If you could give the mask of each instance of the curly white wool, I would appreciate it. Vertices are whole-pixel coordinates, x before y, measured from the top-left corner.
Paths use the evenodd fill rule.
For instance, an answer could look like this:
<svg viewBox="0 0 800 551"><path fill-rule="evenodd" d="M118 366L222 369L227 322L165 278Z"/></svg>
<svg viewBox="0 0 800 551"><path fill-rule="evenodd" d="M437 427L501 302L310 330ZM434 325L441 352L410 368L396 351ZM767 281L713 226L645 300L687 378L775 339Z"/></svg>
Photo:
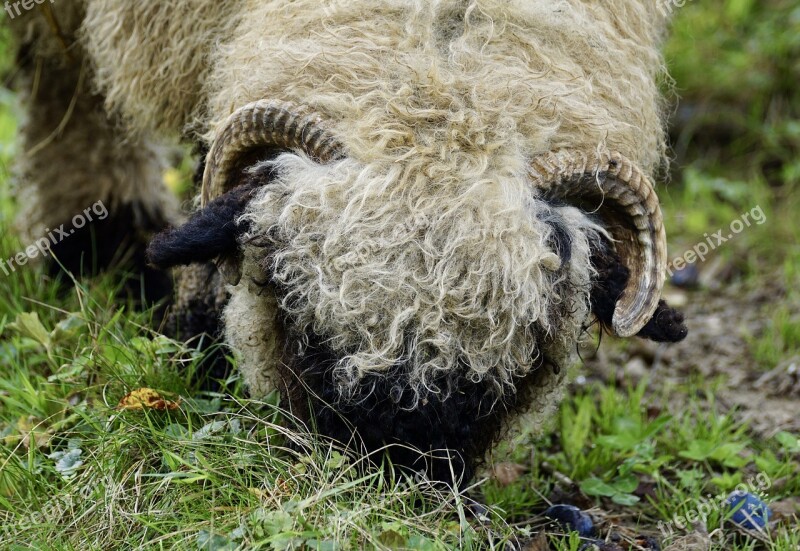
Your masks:
<svg viewBox="0 0 800 551"><path fill-rule="evenodd" d="M412 388L422 396L426 391L440 391L435 382L459 364L469 366L468 375L474 380L490 380L499 392L513 386L516 379L534 370L542 353L561 362L577 339L587 315L591 272L589 240L602 231L574 207L553 208L535 197L524 176L483 174L478 179L456 171L433 182L418 175L425 172L421 157L408 164L366 165L348 159L327 168L289 153L270 163L278 176L250 204L245 218L251 225L251 235L267 248L248 246L248 256L262 254L260 273L273 273L273 284L284 291L279 303L301 334L322 336L329 347L341 357L337 378L346 397L368 373L387 373L394 365L407 364ZM236 339L246 307L260 311L270 308L264 290L247 277L232 291L235 298L226 315L229 338ZM552 227L545 220L560 218L571 234L572 258L566 267L552 248ZM244 361L243 370L252 380L263 379L264 361Z"/></svg>
<svg viewBox="0 0 800 551"><path fill-rule="evenodd" d="M160 2L121 2L117 0L85 0L87 13L84 27L85 45L98 69L97 82L111 108L126 115L135 127L178 133L188 126L212 134L215 127L237 108L257 99L275 98L306 103L337 121L341 136L353 154L366 162L388 155L398 158L421 150L446 154L453 143L491 150L518 146L526 156L564 147L588 150L603 148L619 151L649 173L662 161L665 147L658 79L665 74L658 48L667 20L654 3L643 0L588 2L581 0L351 0L241 1L235 6L216 0L167 0Z"/></svg>

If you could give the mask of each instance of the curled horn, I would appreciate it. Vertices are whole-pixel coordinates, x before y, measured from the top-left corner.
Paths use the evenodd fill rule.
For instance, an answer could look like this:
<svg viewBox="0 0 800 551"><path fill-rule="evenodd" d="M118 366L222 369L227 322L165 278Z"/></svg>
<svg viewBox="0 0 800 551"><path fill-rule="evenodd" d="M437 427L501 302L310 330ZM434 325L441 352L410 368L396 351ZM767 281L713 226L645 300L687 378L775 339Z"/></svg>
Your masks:
<svg viewBox="0 0 800 551"><path fill-rule="evenodd" d="M212 200L230 190L236 184L232 174L243 154L253 149L261 147L279 150L301 151L319 162L329 162L343 157L343 148L320 115L303 106L288 102L269 100L259 100L237 110L224 122L207 156L201 195L201 205L205 206Z"/></svg>
<svg viewBox="0 0 800 551"><path fill-rule="evenodd" d="M343 157L343 147L330 130L320 115L306 107L288 102L268 100L260 100L244 106L233 113L223 124L215 139L207 156L201 193L201 207L205 208L211 201L225 194L238 185L234 173L243 155L257 148L302 152L320 162L329 162ZM218 257L217 267L228 283L235 285L241 280L241 255L233 254Z"/></svg>
<svg viewBox="0 0 800 551"><path fill-rule="evenodd" d="M664 282L667 258L665 232L659 202L650 179L628 159L616 152L599 155L566 150L547 153L534 159L532 165L533 184L549 197L560 199L569 204L578 205L590 210L595 209L604 220L615 241L615 246L622 261L630 271L630 278L616 305L612 322L614 332L620 337L629 337L638 333L652 317L658 304Z"/></svg>

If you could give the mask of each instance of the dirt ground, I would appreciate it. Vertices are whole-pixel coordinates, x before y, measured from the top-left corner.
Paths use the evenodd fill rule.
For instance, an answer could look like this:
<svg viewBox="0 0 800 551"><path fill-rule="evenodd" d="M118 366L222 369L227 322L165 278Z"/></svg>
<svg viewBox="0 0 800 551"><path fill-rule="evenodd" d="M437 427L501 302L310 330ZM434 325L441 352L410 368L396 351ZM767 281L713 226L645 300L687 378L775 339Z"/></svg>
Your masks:
<svg viewBox="0 0 800 551"><path fill-rule="evenodd" d="M780 273L766 273L748 280L759 282L759 286L738 282L713 283L713 288L686 290L667 285L664 298L685 313L689 333L685 341L670 346L637 339L624 348L605 341L596 352L589 349L586 359L586 372L608 379L637 381L648 372L653 388L672 388L692 377L705 381L723 380L716 398L719 405L734 412L735 418L746 422L756 436L768 438L781 431L800 433L800 351L796 351L770 371L764 373L752 356L751 341L767 331L776 307L787 306L792 316L800 315L800 304L790 302ZM670 396L671 404L677 409L685 396L677 392ZM715 269L713 277L725 271L725 267Z"/></svg>

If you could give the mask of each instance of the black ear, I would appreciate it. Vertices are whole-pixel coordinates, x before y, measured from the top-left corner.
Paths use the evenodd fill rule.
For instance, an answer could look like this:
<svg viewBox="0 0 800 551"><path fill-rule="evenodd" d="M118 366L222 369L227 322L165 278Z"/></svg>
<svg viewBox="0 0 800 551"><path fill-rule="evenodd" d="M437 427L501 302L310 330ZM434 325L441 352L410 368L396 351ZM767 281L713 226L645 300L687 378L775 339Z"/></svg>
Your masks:
<svg viewBox="0 0 800 551"><path fill-rule="evenodd" d="M222 256L236 254L238 247L238 237L248 230L247 224L237 224L237 220L244 211L258 186L254 184L240 186L221 196L196 213L181 227L167 229L156 236L150 243L147 249L147 258L150 264L161 269L198 262L207 262Z"/></svg>
<svg viewBox="0 0 800 551"><path fill-rule="evenodd" d="M603 240L600 244L592 250L591 260L597 273L596 278L593 282L591 294L591 304L592 310L602 326L610 331L614 311L617 301L623 292L630 276L630 272L622 263L608 241ZM679 311L668 306L666 302L661 299L653 316L636 336L650 339L657 342L678 342L684 339L688 334L688 330L684 322L684 315Z"/></svg>

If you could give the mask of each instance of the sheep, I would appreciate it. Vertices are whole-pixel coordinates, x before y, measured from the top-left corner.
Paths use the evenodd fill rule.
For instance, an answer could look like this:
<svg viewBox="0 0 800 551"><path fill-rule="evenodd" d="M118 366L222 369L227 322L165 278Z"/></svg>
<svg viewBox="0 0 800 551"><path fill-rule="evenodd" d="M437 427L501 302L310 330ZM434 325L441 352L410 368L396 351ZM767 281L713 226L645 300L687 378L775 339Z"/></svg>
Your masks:
<svg viewBox="0 0 800 551"><path fill-rule="evenodd" d="M664 74L659 48L667 23L667 16L646 0L593 3L576 0L396 0L219 2L215 0L144 2L86 0L43 5L12 24L27 56L26 74L39 85L28 94L30 119L22 133L28 156L20 173L30 205L23 216L28 234L67 219L86 198L106 200L141 258L141 234L170 225L149 244L150 267L180 269L170 325L174 334L219 333L234 351L251 396L280 392L286 410L321 433L368 453L394 443L386 452L394 464L456 486L468 481L493 444L512 426L541 427L559 401L575 346L594 318L615 335L677 342L687 335L682 316L659 299L666 265L666 236L652 178L665 164L664 104L657 83ZM158 139L197 143L201 156L197 210L184 225L157 176L162 163Z"/></svg>

